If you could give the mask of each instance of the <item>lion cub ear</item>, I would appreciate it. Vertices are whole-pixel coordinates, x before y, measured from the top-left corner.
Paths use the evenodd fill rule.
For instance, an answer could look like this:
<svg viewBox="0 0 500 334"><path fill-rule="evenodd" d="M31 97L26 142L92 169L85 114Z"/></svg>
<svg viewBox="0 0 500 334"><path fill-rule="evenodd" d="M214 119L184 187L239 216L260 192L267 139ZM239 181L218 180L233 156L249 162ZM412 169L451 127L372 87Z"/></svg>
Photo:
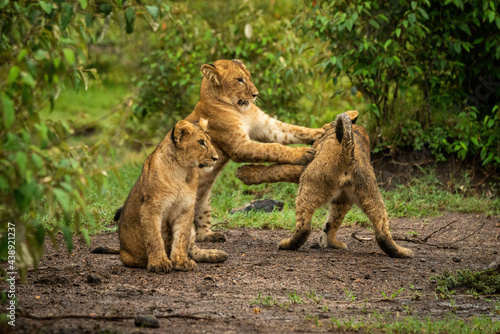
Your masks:
<svg viewBox="0 0 500 334"><path fill-rule="evenodd" d="M210 81L217 85L221 85L221 77L219 72L214 65L210 64L203 64L200 69L205 78Z"/></svg>
<svg viewBox="0 0 500 334"><path fill-rule="evenodd" d="M350 110L345 112L350 118L352 122L352 124L355 124L359 115L359 112L355 110Z"/></svg>
<svg viewBox="0 0 500 334"><path fill-rule="evenodd" d="M177 144L181 143L184 140L190 135L194 132L194 128L193 124L187 121L183 120L182 120L175 125L173 130L173 141Z"/></svg>
<svg viewBox="0 0 500 334"><path fill-rule="evenodd" d="M200 118L199 122L199 126L200 126L202 130L206 132L208 127L208 121L206 119L202 118Z"/></svg>

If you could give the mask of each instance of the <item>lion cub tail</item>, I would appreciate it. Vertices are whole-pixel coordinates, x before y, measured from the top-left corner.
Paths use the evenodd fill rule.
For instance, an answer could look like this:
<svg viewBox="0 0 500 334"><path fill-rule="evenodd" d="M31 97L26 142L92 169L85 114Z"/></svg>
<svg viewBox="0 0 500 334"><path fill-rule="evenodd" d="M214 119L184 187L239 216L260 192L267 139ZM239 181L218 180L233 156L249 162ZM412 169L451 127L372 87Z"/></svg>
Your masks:
<svg viewBox="0 0 500 334"><path fill-rule="evenodd" d="M118 248L114 248L103 246L99 246L91 251L91 253L96 254L118 254L120 253L120 249Z"/></svg>
<svg viewBox="0 0 500 334"><path fill-rule="evenodd" d="M193 243L190 248L189 253L190 257L197 263L201 262L210 263L219 263L223 262L227 259L228 255L227 253L221 250L213 249L200 249L197 245Z"/></svg>
<svg viewBox="0 0 500 334"><path fill-rule="evenodd" d="M338 115L335 122L335 131L338 142L342 145L342 151L343 155L349 159L354 163L354 149L355 145L354 144L352 127L353 121L351 120L352 116L347 113L343 113Z"/></svg>

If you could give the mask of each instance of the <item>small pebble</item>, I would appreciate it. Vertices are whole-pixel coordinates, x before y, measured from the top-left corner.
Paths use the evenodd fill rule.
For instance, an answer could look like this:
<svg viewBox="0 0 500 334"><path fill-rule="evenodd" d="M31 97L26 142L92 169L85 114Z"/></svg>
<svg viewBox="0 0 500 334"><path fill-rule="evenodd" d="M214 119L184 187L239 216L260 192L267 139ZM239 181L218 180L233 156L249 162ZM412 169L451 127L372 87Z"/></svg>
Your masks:
<svg viewBox="0 0 500 334"><path fill-rule="evenodd" d="M421 257L420 262L426 262L426 261L423 257L422 259Z"/></svg>
<svg viewBox="0 0 500 334"><path fill-rule="evenodd" d="M463 260L457 257L452 257L453 262L460 262Z"/></svg>
<svg viewBox="0 0 500 334"><path fill-rule="evenodd" d="M384 269L379 270L382 272L388 272L386 271L388 270Z"/></svg>
<svg viewBox="0 0 500 334"><path fill-rule="evenodd" d="M208 275L204 277L204 280L212 280L212 277L209 275Z"/></svg>
<svg viewBox="0 0 500 334"><path fill-rule="evenodd" d="M91 284L100 284L101 282L101 280L98 275L94 273L91 273L87 275L87 282Z"/></svg>
<svg viewBox="0 0 500 334"><path fill-rule="evenodd" d="M367 274L363 277L366 279L371 279L371 276L368 274Z"/></svg>
<svg viewBox="0 0 500 334"><path fill-rule="evenodd" d="M135 319L134 323L136 327L149 328L159 328L160 324L157 318L156 317L151 315L152 316L137 316Z"/></svg>

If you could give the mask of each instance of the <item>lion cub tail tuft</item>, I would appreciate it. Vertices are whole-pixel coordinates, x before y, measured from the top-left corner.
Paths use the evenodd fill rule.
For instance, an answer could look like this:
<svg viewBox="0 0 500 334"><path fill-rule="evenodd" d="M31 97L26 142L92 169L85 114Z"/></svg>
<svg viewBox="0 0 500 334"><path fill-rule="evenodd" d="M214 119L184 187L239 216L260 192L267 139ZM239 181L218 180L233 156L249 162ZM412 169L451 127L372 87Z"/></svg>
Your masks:
<svg viewBox="0 0 500 334"><path fill-rule="evenodd" d="M118 254L120 253L120 249L118 248L114 248L103 246L99 246L91 251L91 253L96 254Z"/></svg>
<svg viewBox="0 0 500 334"><path fill-rule="evenodd" d="M354 147L355 147L353 138L352 123L351 117L347 113L343 113L338 115L335 122L335 131L338 142L342 145L342 154L350 159L354 162Z"/></svg>

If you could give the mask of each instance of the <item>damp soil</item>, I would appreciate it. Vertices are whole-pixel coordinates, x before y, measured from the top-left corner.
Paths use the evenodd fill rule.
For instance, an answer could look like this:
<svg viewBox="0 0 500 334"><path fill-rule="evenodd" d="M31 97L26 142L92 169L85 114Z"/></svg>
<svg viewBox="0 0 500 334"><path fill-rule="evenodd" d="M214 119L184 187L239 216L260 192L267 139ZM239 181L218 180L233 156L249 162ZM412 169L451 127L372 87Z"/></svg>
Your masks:
<svg viewBox="0 0 500 334"><path fill-rule="evenodd" d="M198 264L196 271L155 274L146 270L123 267L117 255L91 254L90 248L103 245L118 246L117 232L93 236L91 247L76 239L72 254L67 253L62 236L58 241L58 248L48 242L37 271L30 270L26 283L17 282L18 307L15 330L20 333L144 333L161 332L184 333L247 333L324 332L332 329L328 325L332 316L340 320L369 318L375 311L389 319L401 319L408 314L423 319L442 320L453 314L462 319L469 319L477 315L500 318L498 314L492 316L492 310L499 297L477 298L459 289L450 300L439 297L432 276L463 269L481 270L498 258L500 239L500 223L498 217L443 212L443 216L424 219L391 219L391 227L394 238L412 240L396 242L415 251L415 259L396 259L388 257L377 246L369 229L361 226L341 227L338 238L347 243L350 250L321 249L316 245L320 231L314 231L306 244L297 251L279 251L276 244L291 233L287 230L226 229L227 243L203 243L201 247L222 249L229 254L228 260L221 264ZM135 317L154 315L158 321L159 328L140 328L135 325ZM439 230L424 243L415 243Z"/></svg>

